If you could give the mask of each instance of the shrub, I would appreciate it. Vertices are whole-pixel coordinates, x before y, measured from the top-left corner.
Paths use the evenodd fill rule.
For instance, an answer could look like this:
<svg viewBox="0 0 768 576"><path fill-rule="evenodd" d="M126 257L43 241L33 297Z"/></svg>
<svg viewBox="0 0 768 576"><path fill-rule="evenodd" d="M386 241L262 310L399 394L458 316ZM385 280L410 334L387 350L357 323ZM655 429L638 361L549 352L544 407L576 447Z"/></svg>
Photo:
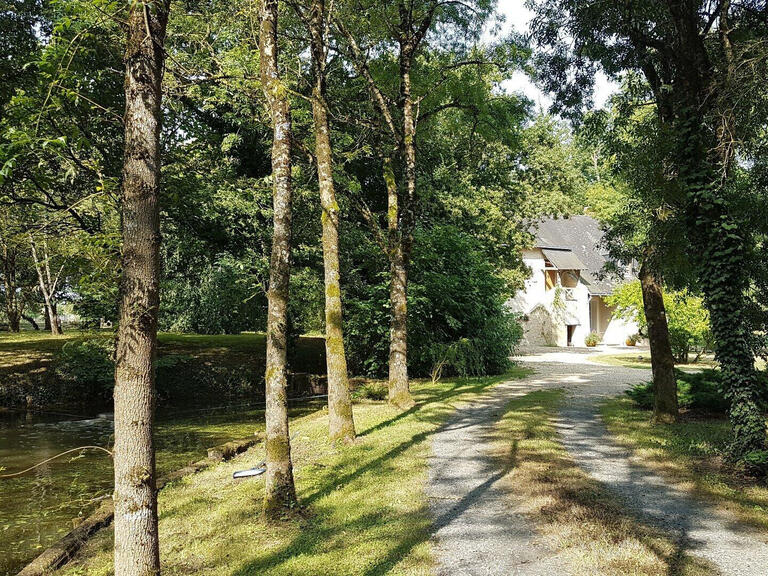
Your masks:
<svg viewBox="0 0 768 576"><path fill-rule="evenodd" d="M586 346L590 347L594 347L599 344L601 339L599 334L592 330L585 338L585 342Z"/></svg>
<svg viewBox="0 0 768 576"><path fill-rule="evenodd" d="M510 358L523 333L515 316L504 306L508 295L506 282L501 278L476 239L452 226L439 226L428 230L417 230L410 270L408 294L408 366L410 375L417 377L428 376L440 365L445 375L482 375L503 373L510 367ZM346 274L344 301L345 341L349 367L352 373L381 378L387 373L389 344L389 318L388 281L387 265L380 255L380 250L348 235L345 241L351 243L342 255L363 263Z"/></svg>
<svg viewBox="0 0 768 576"><path fill-rule="evenodd" d="M701 298L691 294L686 290L665 292L664 301L668 322L670 341L673 355L677 363L688 363L691 352L700 354L711 350L713 345L708 313ZM644 312L641 286L639 280L620 285L607 300L607 303L615 308L614 314L621 318L638 324L641 334L647 333L647 323Z"/></svg>
<svg viewBox="0 0 768 576"><path fill-rule="evenodd" d="M62 348L55 371L57 375L68 389L68 396L72 399L78 398L84 400L94 399L93 395L100 397L108 397L113 387L114 377L114 340L106 338L90 338L66 342Z"/></svg>
<svg viewBox="0 0 768 576"><path fill-rule="evenodd" d="M722 378L720 372L713 370L705 370L696 373L684 372L676 369L678 397L678 405L682 408L717 414L727 414L729 403L722 389ZM641 408L649 410L653 408L653 382L636 385L625 393ZM762 384L761 393L759 400L764 409L768 408L768 379L764 373L758 373L758 377Z"/></svg>
<svg viewBox="0 0 768 576"><path fill-rule="evenodd" d="M365 399L378 401L382 401L388 399L388 388L383 382L377 381L369 381L371 382L366 382L355 389L353 393L353 397L359 399Z"/></svg>

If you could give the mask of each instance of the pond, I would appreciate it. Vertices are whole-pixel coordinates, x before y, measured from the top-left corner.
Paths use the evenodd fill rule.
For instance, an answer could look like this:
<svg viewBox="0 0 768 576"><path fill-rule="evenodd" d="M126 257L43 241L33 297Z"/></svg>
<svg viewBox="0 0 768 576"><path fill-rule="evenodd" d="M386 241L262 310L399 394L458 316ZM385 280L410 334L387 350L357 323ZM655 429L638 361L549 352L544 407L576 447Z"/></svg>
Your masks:
<svg viewBox="0 0 768 576"><path fill-rule="evenodd" d="M112 489L112 462L108 455L98 450L69 455L42 466L24 476L12 479L0 479L0 576L14 575L28 562L73 528L79 518L85 517L97 506L99 501L110 496ZM113 442L113 422L111 413L77 414L12 412L0 412L0 467L7 473L19 471L68 449L86 445L95 445L110 448ZM156 434L158 473L162 475L204 457L208 448L234 439L245 438L263 429L263 408L241 405L218 409L190 410L159 413ZM297 403L290 411L294 417L317 409L317 403Z"/></svg>

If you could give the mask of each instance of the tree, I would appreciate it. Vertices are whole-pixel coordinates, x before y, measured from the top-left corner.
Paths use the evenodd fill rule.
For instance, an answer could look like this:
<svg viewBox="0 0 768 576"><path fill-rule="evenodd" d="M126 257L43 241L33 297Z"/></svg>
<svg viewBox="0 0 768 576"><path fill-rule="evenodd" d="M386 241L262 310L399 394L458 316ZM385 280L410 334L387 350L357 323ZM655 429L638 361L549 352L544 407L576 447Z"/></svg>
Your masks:
<svg viewBox="0 0 768 576"><path fill-rule="evenodd" d="M366 2L364 8L351 4L335 18L334 24L345 45L345 56L364 81L371 105L378 115L375 123L380 129L380 137L375 146L381 159L381 174L386 187L387 209L387 231L384 251L388 258L390 271L390 303L389 402L401 408L407 408L413 404L408 381L407 307L408 268L412 251L417 205L417 137L418 119L415 110L419 107L422 119L428 119L443 110L463 106L463 101L442 102L431 110L425 110L420 107L430 88L436 88L446 81L449 71L468 66L487 64L487 59L463 59L464 53L458 49L454 52L449 49L467 38L477 38L483 23L492 9L487 2L449 3L433 0L400 0L391 3ZM444 66L431 85L423 83L420 95L414 91L414 77L419 84L418 56L428 48L427 35L436 26L442 26L447 52L458 57ZM381 60L372 62L368 55L372 52L381 52ZM392 86L396 86L396 94L387 93ZM376 64L382 74L378 74L371 64ZM449 33L453 29L461 41ZM395 49L396 55L391 56L389 49ZM400 167L400 178L395 172Z"/></svg>
<svg viewBox="0 0 768 576"><path fill-rule="evenodd" d="M328 388L329 430L331 440L352 441L355 434L343 336L339 252L339 211L334 184L332 152L328 114L326 65L327 53L326 32L329 20L324 0L313 0L309 9L310 13L307 19L309 28L313 76L312 103L315 137L315 152L322 213L322 239L324 263L325 295L326 353Z"/></svg>
<svg viewBox="0 0 768 576"><path fill-rule="evenodd" d="M639 278L641 287L643 310L647 325L647 333L650 345L654 390L654 402L653 421L658 422L669 423L677 421L679 415L676 378L674 372L674 364L663 294L662 282L655 272L654 260L651 253L646 253L639 271Z"/></svg>
<svg viewBox="0 0 768 576"><path fill-rule="evenodd" d="M710 351L712 346L711 340L710 317L701 298L690 293L686 288L682 290L667 290L664 294L664 304L669 327L671 348L676 363L688 363L690 352L696 352L695 362L703 353ZM620 284L609 299L609 304L615 308L615 315L637 323L642 334L647 334L650 325L644 307L644 295L639 281Z"/></svg>
<svg viewBox="0 0 768 576"><path fill-rule="evenodd" d="M114 400L115 540L114 559L116 576L143 576L160 573L154 441L153 437L160 269L160 230L158 196L161 155L160 145L162 78L165 56L164 47L170 0L161 0L150 3L132 2L128 10L125 51L125 143L122 214L123 235L120 313L117 340Z"/></svg>
<svg viewBox="0 0 768 576"><path fill-rule="evenodd" d="M763 41L766 33L765 4L759 0L710 2L695 0L636 0L608 5L560 0L543 0L535 3L534 35L547 48L540 57L547 86L557 93L557 105L576 113L589 89L595 66L601 66L609 75L632 71L643 75L653 98L658 122L672 138L668 165L673 167L674 194L668 197L669 204L679 210L685 236L693 248L697 281L710 313L715 346L731 408L729 413L733 432L731 453L735 459L751 461L768 449L764 417L757 402L759 383L755 373L750 318L746 315L749 283L744 273L753 241L751 230L737 218L733 185L737 154L743 137L765 122L765 115L743 124L735 121L763 99L756 87L763 81L767 55Z"/></svg>
<svg viewBox="0 0 768 576"><path fill-rule="evenodd" d="M291 248L291 203L292 199L291 162L292 130L290 102L278 68L278 0L264 0L261 13L260 36L260 62L263 91L269 105L273 128L272 167L274 219L268 300L266 375L266 477L264 503L264 512L269 517L276 517L296 502L291 456L286 396L287 386L287 325Z"/></svg>
<svg viewBox="0 0 768 576"><path fill-rule="evenodd" d="M46 321L46 327L50 330L53 335L61 335L62 329L57 310L57 304L56 293L58 289L64 267L63 264L52 276L50 262L51 258L49 252L47 239L43 239L43 252L39 258L35 240L30 232L28 236L36 273L38 278L38 284L40 292L43 297Z"/></svg>
<svg viewBox="0 0 768 576"><path fill-rule="evenodd" d="M654 422L675 422L679 415L673 352L670 339L664 295L663 280L665 274L680 276L682 258L673 256L682 252L680 247L673 248L673 239L680 229L672 225L674 220L666 217L664 196L669 186L664 167L665 140L659 131L652 110L640 108L633 114L622 114L622 107L627 107L635 96L629 83L625 83L625 91L614 99L614 108L609 112L600 112L590 115L580 132L581 139L591 143L596 165L608 171L607 178L586 192L589 207L599 217L605 230L604 243L614 261L629 265L638 262L644 325L650 347L653 376ZM593 201L598 208L592 209Z"/></svg>

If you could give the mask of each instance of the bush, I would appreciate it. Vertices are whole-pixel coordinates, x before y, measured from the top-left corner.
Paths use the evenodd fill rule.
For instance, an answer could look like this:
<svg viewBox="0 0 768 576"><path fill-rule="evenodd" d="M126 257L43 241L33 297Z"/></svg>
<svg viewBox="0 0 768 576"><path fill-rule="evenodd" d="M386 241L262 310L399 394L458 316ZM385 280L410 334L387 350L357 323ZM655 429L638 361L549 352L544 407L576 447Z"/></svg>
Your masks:
<svg viewBox="0 0 768 576"><path fill-rule="evenodd" d="M408 296L408 355L409 373L416 377L429 376L440 363L445 375L483 375L503 373L510 367L510 358L523 333L515 317L506 309L507 287L476 239L452 226L437 226L431 230L417 230L410 270ZM350 369L353 373L373 377L382 377L387 373L389 345L389 310L387 265L377 248L360 239L353 241L348 233L349 250L344 250L343 255L357 263L346 275L344 300L345 310L345 342Z"/></svg>
<svg viewBox="0 0 768 576"><path fill-rule="evenodd" d="M255 398L263 394L264 387L263 370L243 358L221 355L216 363L184 354L167 354L158 357L156 365L156 395L159 403L168 405L219 404L246 398ZM56 367L59 402L82 403L107 401L111 399L114 386L114 340L107 338L90 338L68 342L63 346Z"/></svg>
<svg viewBox="0 0 768 576"><path fill-rule="evenodd" d="M713 370L705 370L696 373L692 373L676 370L678 397L678 403L681 408L716 414L727 414L729 403L722 389L722 378L720 372ZM642 409L653 409L653 382L636 385L625 393ZM761 392L759 400L764 410L768 407L768 379L764 373L758 373L757 377L761 383Z"/></svg>
<svg viewBox="0 0 768 576"><path fill-rule="evenodd" d="M65 343L62 348L55 371L57 375L68 390L67 396L71 399L91 400L110 396L114 381L114 340L106 338L89 338L91 339L76 340Z"/></svg>
<svg viewBox="0 0 768 576"><path fill-rule="evenodd" d="M383 382L377 381L370 381L372 382L367 382L357 387L353 393L353 397L357 399L365 399L378 401L382 401L388 399L388 388Z"/></svg>
<svg viewBox="0 0 768 576"><path fill-rule="evenodd" d="M601 339L599 334L595 331L591 331L585 338L585 345L588 347L594 347L599 344Z"/></svg>

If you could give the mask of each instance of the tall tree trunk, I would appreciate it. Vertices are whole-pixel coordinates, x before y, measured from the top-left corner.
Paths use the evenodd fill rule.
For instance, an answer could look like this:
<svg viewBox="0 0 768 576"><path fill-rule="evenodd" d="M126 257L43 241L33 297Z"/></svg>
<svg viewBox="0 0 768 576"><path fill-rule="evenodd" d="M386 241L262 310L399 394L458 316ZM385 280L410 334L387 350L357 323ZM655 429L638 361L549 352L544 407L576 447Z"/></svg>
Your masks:
<svg viewBox="0 0 768 576"><path fill-rule="evenodd" d="M293 477L286 396L287 384L287 307L288 303L291 248L291 204L292 200L291 159L292 132L290 104L279 74L278 63L278 0L264 0L261 14L260 37L260 69L263 91L269 104L273 128L272 161L274 227L270 266L270 280L268 294L267 352L266 365L266 473L264 503L264 512L267 517L276 517L296 502L296 497Z"/></svg>
<svg viewBox="0 0 768 576"><path fill-rule="evenodd" d="M722 90L732 83L733 62L728 15L729 2L724 2L720 19L720 38L725 56L724 74L719 78L710 59L705 40L699 29L700 17L697 4L678 0L666 0L675 27L678 45L674 48L680 77L674 86L680 113L676 120L675 133L679 135L679 179L688 195L687 213L693 244L699 256L697 264L699 281L710 316L716 357L720 364L724 389L730 401L729 415L734 436L729 452L737 459L742 459L750 453L768 451L765 418L758 401L760 386L754 367L754 352L751 347L750 325L744 312L748 283L744 273L750 232L732 215L726 195L726 185L731 173L735 155L732 136L735 119L728 105L715 107ZM718 128L711 129L715 119Z"/></svg>
<svg viewBox="0 0 768 576"><path fill-rule="evenodd" d="M401 227L398 191L391 160L388 156L384 161L384 176L388 197L388 253L390 264L390 340L389 363L389 382L388 399L391 404L401 408L409 408L413 403L409 388L407 361L407 276Z"/></svg>
<svg viewBox="0 0 768 576"><path fill-rule="evenodd" d="M648 328L648 335L650 347L654 390L654 414L653 418L655 422L671 423L678 419L678 403L676 379L674 371L674 363L669 336L668 326L663 298L663 289L661 283L648 262L644 261L641 266L639 274L641 284L644 310Z"/></svg>
<svg viewBox="0 0 768 576"><path fill-rule="evenodd" d="M314 80L312 106L315 129L317 168L322 214L322 239L324 262L326 340L326 352L328 387L329 433L331 441L352 441L355 436L355 431L343 338L339 255L339 208L334 190L332 152L326 93L326 47L325 40L326 10L324 0L313 0L309 22Z"/></svg>
<svg viewBox="0 0 768 576"><path fill-rule="evenodd" d="M164 45L170 0L131 3L128 16L125 56L125 144L123 173L122 232L123 238L120 319L118 328L114 396L114 469L115 479L114 554L115 576L144 576L160 574L159 555L155 455L153 439L155 396L155 371L160 269L160 237L158 195L161 155L160 145L162 82L164 62Z"/></svg>
<svg viewBox="0 0 768 576"><path fill-rule="evenodd" d="M29 237L30 245L36 272L38 277L38 285L44 301L44 310L45 328L50 331L52 335L59 336L62 332L58 316L55 295L62 270L60 269L57 275L53 277L50 270L50 260L47 239L43 243L43 261L38 257L37 246L33 237L30 232Z"/></svg>
<svg viewBox="0 0 768 576"><path fill-rule="evenodd" d="M47 297L45 302L46 316L48 327L52 335L61 335L63 332L58 312L57 302L51 298Z"/></svg>
<svg viewBox="0 0 768 576"><path fill-rule="evenodd" d="M411 86L411 66L415 49L410 36L403 36L400 47L399 63L400 79L400 104L403 114L403 137L401 143L405 186L405 190L401 200L393 177L388 178L388 207L390 242L390 269L391 273L390 296L391 315L389 373L389 402L404 409L414 404L410 393L407 366L407 300L408 270L413 240L413 214L416 185L415 122Z"/></svg>

